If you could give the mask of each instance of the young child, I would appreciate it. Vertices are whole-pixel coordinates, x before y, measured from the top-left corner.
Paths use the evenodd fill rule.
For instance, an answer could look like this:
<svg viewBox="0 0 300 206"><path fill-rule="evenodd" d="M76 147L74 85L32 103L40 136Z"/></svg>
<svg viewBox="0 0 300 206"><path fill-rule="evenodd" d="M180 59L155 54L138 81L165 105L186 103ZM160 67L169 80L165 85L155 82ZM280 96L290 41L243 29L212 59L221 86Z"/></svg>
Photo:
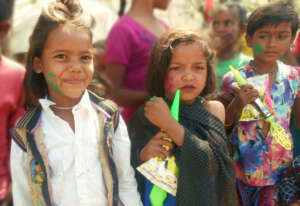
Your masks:
<svg viewBox="0 0 300 206"><path fill-rule="evenodd" d="M247 64L250 58L236 49L239 39L243 33L244 27L246 20L247 11L243 6L236 2L228 2L223 4L222 4L214 10L210 27L212 35L212 39L215 43L216 55L216 72L218 80L218 87L220 88L224 76L229 70L229 64L237 68L238 68Z"/></svg>
<svg viewBox="0 0 300 206"><path fill-rule="evenodd" d="M18 122L12 133L14 139L11 150L11 169L13 184L14 206L35 205L59 206L72 205L101 205L116 206L120 204L129 206L134 205L142 205L137 189L133 170L130 164L130 143L125 124L119 114L116 105L109 101L96 96L86 90L93 76L93 53L92 36L90 28L91 19L81 8L78 2L74 0L58 0L49 4L48 8L44 9L31 36L27 62L27 70L25 75L24 86L26 90L26 104L28 111Z"/></svg>
<svg viewBox="0 0 300 206"><path fill-rule="evenodd" d="M264 74L268 76L268 84L266 91L270 94L267 103L276 123L282 127L287 135L288 142L293 141L289 129L291 112L294 110L294 119L296 124L300 124L300 100L299 71L294 67L286 65L278 60L286 53L294 39L298 26L298 21L297 14L289 4L283 3L271 3L256 9L248 18L247 34L246 37L248 45L253 49L254 60L249 62L249 64L239 70L242 76L246 78L255 77ZM276 198L274 185L277 183L281 172L291 160L293 156L293 151L278 142L270 130L270 125L263 119L251 119L251 121L239 121L230 138L236 150L234 156L237 175L237 187L242 205L275 205ZM233 124L235 120L240 119L243 108L248 104L252 103L258 96L258 91L254 89L251 85L244 86L240 89L235 88L232 83L236 80L230 71L223 79L223 89L221 97L226 105L226 125L229 126Z"/></svg>
<svg viewBox="0 0 300 206"><path fill-rule="evenodd" d="M119 105L123 107L122 114L126 123L128 124L131 117L140 105L144 103L149 97L149 95L146 91L146 75L150 53L153 45L156 40L166 29L166 24L154 16L154 9L161 9L166 10L169 4L170 0L161 0L157 1L149 0L133 0L130 11L126 14L122 15L127 1L121 0L122 3L120 13L121 18L115 23L108 36L106 46L106 72L113 85L111 96Z"/></svg>
<svg viewBox="0 0 300 206"><path fill-rule="evenodd" d="M157 96L139 109L130 122L130 134L132 142L132 164L134 168L153 157L167 158L171 154L162 146L166 145L173 149L172 144L162 139L165 135L174 141L174 150L173 150L179 170L178 188L176 198L176 205L202 206L221 205L237 205L235 186L235 177L234 166L229 154L227 138L226 138L223 124L225 116L224 106L219 101L205 101L203 97L211 93L216 86L215 76L213 64L214 53L207 43L198 33L184 30L169 30L159 39L152 52L147 77L147 90L151 96ZM179 123L172 117L169 108L177 89L181 89ZM144 196L144 187L145 178L136 171L136 176L140 193ZM165 201L164 205L175 205L167 201L172 199L169 194Z"/></svg>
<svg viewBox="0 0 300 206"><path fill-rule="evenodd" d="M11 192L11 182L9 161L9 157L10 145L11 139L9 133L9 129L14 126L15 122L24 112L23 106L24 100L24 96L22 86L25 70L24 68L6 57L2 55L1 46L0 47L0 80L1 84L0 90L1 94L0 103L0 168L0 205L10 205L12 201ZM0 45L1 45L10 27L11 23L10 19L13 13L13 9L14 1L0 0Z"/></svg>
<svg viewBox="0 0 300 206"><path fill-rule="evenodd" d="M281 178L279 185L279 199L281 203L281 205L300 206L300 155L296 156L287 169L285 169Z"/></svg>

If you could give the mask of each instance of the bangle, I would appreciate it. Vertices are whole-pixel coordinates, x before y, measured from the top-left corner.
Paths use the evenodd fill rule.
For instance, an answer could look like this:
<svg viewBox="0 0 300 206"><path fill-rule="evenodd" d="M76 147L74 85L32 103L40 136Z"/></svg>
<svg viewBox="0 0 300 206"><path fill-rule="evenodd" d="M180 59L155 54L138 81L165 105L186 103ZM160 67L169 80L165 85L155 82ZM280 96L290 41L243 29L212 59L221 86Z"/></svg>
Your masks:
<svg viewBox="0 0 300 206"><path fill-rule="evenodd" d="M228 124L224 123L224 126L227 127L227 128L232 126L234 122L232 122Z"/></svg>

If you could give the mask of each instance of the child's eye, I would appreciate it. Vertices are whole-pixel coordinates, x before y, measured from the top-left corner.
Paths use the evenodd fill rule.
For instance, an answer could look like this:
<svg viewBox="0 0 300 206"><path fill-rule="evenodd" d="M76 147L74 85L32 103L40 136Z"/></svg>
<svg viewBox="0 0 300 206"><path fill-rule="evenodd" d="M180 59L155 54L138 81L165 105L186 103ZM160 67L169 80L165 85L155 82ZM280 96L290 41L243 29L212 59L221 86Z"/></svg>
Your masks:
<svg viewBox="0 0 300 206"><path fill-rule="evenodd" d="M219 23L214 21L213 23L212 21L212 26L214 27L218 27L219 25Z"/></svg>
<svg viewBox="0 0 300 206"><path fill-rule="evenodd" d="M202 66L195 66L194 68L197 70L203 70L205 68Z"/></svg>
<svg viewBox="0 0 300 206"><path fill-rule="evenodd" d="M285 39L289 37L288 35L279 35L279 37L277 38L281 39Z"/></svg>
<svg viewBox="0 0 300 206"><path fill-rule="evenodd" d="M92 60L92 56L88 55L84 55L86 56L82 56L81 59L82 60L86 62L88 62Z"/></svg>
<svg viewBox="0 0 300 206"><path fill-rule="evenodd" d="M233 24L232 21L229 20L225 22L226 27L227 26L231 26Z"/></svg>
<svg viewBox="0 0 300 206"><path fill-rule="evenodd" d="M66 59L66 55L62 54L59 54L54 57L61 60Z"/></svg>
<svg viewBox="0 0 300 206"><path fill-rule="evenodd" d="M173 66L168 68L170 69L168 70L175 70L176 71L180 69L180 67L178 66Z"/></svg>
<svg viewBox="0 0 300 206"><path fill-rule="evenodd" d="M265 35L259 35L258 38L261 39L267 39L267 36Z"/></svg>

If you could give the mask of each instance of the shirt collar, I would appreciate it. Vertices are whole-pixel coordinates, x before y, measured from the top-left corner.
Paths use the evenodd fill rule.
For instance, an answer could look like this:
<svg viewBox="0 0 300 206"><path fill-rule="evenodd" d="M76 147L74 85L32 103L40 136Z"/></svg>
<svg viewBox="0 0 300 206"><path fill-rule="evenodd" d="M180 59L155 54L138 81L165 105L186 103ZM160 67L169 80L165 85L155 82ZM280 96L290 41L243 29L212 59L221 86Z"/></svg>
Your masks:
<svg viewBox="0 0 300 206"><path fill-rule="evenodd" d="M88 110L89 112L93 111L93 108L91 102L89 98L89 95L87 90L86 89L82 96L79 102L73 107L72 112L76 111L77 110ZM55 105L55 102L51 101L48 97L44 97L39 99L39 103L40 103L43 110L47 111L51 111L52 114L52 110L50 108L51 105Z"/></svg>
<svg viewBox="0 0 300 206"><path fill-rule="evenodd" d="M281 68L285 65L284 63L278 60L276 61L278 69L276 73L275 81L276 83L280 82L280 72ZM246 66L248 75L247 74L247 78L250 77L257 75L258 75L254 69L252 68L250 63L252 61L249 61L249 62Z"/></svg>

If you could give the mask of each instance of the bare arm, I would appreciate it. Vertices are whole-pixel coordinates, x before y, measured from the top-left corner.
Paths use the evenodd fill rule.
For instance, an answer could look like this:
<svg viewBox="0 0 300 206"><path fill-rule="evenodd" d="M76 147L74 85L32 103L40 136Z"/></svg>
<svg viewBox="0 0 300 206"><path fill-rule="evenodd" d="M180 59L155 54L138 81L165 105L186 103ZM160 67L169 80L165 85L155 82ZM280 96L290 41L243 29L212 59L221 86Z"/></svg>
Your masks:
<svg viewBox="0 0 300 206"><path fill-rule="evenodd" d="M206 101L204 105L205 109L206 109L215 116L219 118L224 125L225 121L225 109L223 105L220 101Z"/></svg>
<svg viewBox="0 0 300 206"><path fill-rule="evenodd" d="M144 103L149 97L149 95L144 91L138 91L130 89L127 89L123 87L123 82L125 74L126 69L124 65L120 64L107 64L106 69L106 73L112 84L111 99L113 99L118 105L123 106L138 106Z"/></svg>

